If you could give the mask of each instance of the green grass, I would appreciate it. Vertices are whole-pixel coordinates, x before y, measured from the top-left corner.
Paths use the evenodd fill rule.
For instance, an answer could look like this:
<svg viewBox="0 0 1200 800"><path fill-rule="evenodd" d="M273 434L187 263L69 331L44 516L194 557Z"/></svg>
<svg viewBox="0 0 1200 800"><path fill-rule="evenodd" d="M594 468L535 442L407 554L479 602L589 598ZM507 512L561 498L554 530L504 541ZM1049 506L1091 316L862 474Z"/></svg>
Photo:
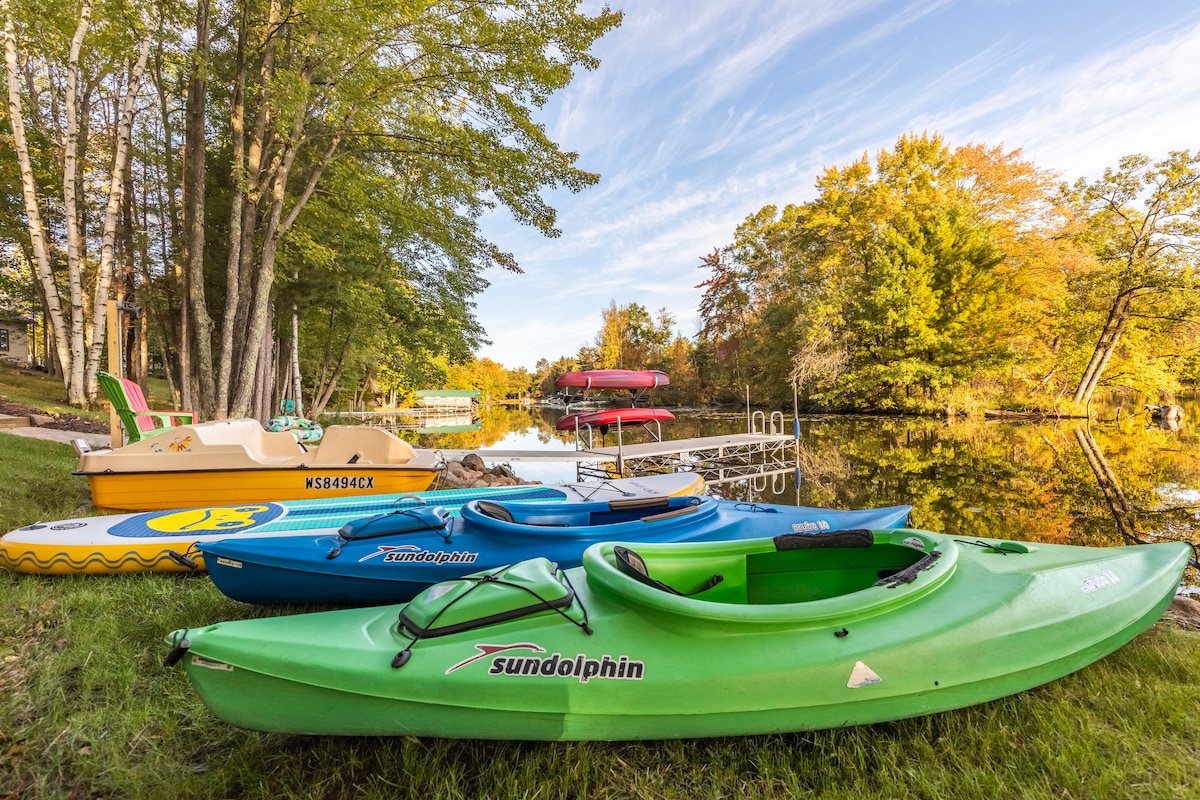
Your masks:
<svg viewBox="0 0 1200 800"><path fill-rule="evenodd" d="M164 635L176 628L272 612L226 600L204 576L146 575L49 578L0 572L0 799L14 798L518 798L955 798L1095 798L1141 800L1200 797L1200 635L1164 621L1096 665L1039 689L973 708L895 723L829 731L719 739L634 743L540 743L283 736L235 729L211 716L179 668L163 668ZM74 516L89 509L83 479L70 475L75 459L66 445L0 434L0 533L35 520Z"/></svg>
<svg viewBox="0 0 1200 800"><path fill-rule="evenodd" d="M70 517L94 513L85 479L71 474L78 464L70 445L54 442L20 437L0 431L0 534L40 519Z"/></svg>
<svg viewBox="0 0 1200 800"><path fill-rule="evenodd" d="M0 396L12 402L38 407L50 414L70 414L83 418L106 422L108 418L108 405L101 392L96 406L89 408L81 408L69 405L66 400L66 392L62 380L42 373L16 369L6 365L0 367ZM148 381L147 399L153 408L170 408L170 393L165 379L151 377Z"/></svg>

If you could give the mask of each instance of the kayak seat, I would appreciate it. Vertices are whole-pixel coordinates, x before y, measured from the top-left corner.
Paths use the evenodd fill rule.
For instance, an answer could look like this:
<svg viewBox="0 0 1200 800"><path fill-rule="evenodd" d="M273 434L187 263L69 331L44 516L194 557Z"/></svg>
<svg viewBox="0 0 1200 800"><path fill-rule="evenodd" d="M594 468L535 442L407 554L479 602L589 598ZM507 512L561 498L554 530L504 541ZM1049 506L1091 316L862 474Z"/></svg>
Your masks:
<svg viewBox="0 0 1200 800"><path fill-rule="evenodd" d="M648 586L679 596L690 596L702 593L722 582L723 578L720 574L715 574L694 591L686 593L680 591L669 585L651 577L644 559L635 552L623 546L617 545L613 549L613 553L616 559L618 570L624 574Z"/></svg>
<svg viewBox="0 0 1200 800"><path fill-rule="evenodd" d="M537 505L523 505L519 508L514 509L500 503L486 500L480 500L471 502L477 512L483 516L497 521L527 527L543 527L558 528L587 525L586 515L564 513L559 506L550 511Z"/></svg>
<svg viewBox="0 0 1200 800"><path fill-rule="evenodd" d="M481 513L490 518L505 522L512 523L516 522L510 510L502 505L491 501L481 499L476 501L476 506Z"/></svg>

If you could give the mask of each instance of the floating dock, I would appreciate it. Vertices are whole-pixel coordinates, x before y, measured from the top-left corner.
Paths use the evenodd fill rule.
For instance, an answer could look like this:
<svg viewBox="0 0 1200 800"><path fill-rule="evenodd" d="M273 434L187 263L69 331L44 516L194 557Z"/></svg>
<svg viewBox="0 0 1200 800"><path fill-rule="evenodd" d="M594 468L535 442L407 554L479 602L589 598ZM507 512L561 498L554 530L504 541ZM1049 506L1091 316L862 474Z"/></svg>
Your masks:
<svg viewBox="0 0 1200 800"><path fill-rule="evenodd" d="M522 463L574 463L578 480L623 477L670 472L696 472L713 485L748 479L761 482L770 477L780 481L798 468L799 450L795 432L785 433L786 422L781 412L774 412L768 417L760 410L750 415L746 433L661 441L623 445L621 424L611 426L617 433L617 445L612 447L593 447L590 425L576 432L576 449L549 449L527 450L481 448L471 449L437 449L446 461L461 461L466 455L475 453L486 463L516 466ZM366 412L340 412L343 416L354 417L372 425L403 430L432 426L446 411L427 408Z"/></svg>
<svg viewBox="0 0 1200 800"><path fill-rule="evenodd" d="M476 453L485 463L504 463L514 467L523 462L574 462L578 479L623 477L666 472L695 472L701 474L707 483L717 484L748 478L790 474L797 467L795 438L791 434L747 433L654 442L641 444L574 450L493 450L485 448L473 450L438 450L448 460L460 460L469 453Z"/></svg>
<svg viewBox="0 0 1200 800"><path fill-rule="evenodd" d="M460 410L450 406L423 406L410 408L356 412L342 411L332 415L334 425L338 421L337 417L360 421L373 427L379 427L394 432L401 430L409 430L421 433L447 433L477 430L482 426L479 417L468 405L467 410Z"/></svg>

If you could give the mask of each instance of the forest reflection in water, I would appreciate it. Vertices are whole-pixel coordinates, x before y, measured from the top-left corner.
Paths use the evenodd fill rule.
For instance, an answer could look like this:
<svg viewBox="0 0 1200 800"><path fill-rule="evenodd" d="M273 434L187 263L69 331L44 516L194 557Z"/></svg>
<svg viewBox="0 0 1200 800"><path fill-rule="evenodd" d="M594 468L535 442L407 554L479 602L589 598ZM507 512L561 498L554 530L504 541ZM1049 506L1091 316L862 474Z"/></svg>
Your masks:
<svg viewBox="0 0 1200 800"><path fill-rule="evenodd" d="M845 508L901 504L913 505L912 525L949 534L1092 545L1112 545L1165 538L1200 542L1200 399L1181 400L1185 416L1180 430L1163 430L1139 407L1113 405L1098 414L1099 421L1000 422L902 417L850 416L800 417L800 483L791 472L771 477L748 479L713 487L711 492L726 498L785 504ZM481 431L420 439L420 445L453 449L573 449L572 435L553 430L559 412L547 409L500 409L486 411ZM677 420L663 427L664 439L681 439L746 431L746 415L676 412ZM550 483L575 479L572 464L517 465L519 476ZM603 444L616 445L616 435L610 431Z"/></svg>

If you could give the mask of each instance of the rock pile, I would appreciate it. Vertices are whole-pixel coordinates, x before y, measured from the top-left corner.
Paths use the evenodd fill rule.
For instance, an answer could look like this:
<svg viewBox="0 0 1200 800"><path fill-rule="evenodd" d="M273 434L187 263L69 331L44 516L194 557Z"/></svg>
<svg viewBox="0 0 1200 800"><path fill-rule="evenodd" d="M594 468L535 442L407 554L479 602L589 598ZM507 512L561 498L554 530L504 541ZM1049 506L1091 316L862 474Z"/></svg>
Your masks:
<svg viewBox="0 0 1200 800"><path fill-rule="evenodd" d="M448 461L439 482L446 488L482 488L494 486L507 486L539 483L535 481L527 481L516 476L507 466L498 465L489 469L479 456L473 453L467 455L460 461Z"/></svg>

